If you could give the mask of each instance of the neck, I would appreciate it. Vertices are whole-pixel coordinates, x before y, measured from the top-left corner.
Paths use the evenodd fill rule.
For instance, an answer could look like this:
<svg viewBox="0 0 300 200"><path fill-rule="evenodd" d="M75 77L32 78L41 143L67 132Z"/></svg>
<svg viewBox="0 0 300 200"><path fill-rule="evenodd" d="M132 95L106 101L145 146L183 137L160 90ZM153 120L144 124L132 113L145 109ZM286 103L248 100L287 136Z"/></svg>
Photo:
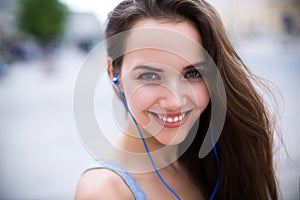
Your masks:
<svg viewBox="0 0 300 200"><path fill-rule="evenodd" d="M123 165L130 169L135 169L134 171L146 172L152 170L153 168L151 164L141 137L138 132L136 127L132 123L128 123L126 128L124 132L118 137L114 144L116 146L122 151L126 153L118 156L117 160ZM167 146L162 144L158 141L154 137L149 135L145 130L141 129L150 153L157 168L159 169L168 166L172 163L177 160L177 145L169 145ZM137 171L137 168L142 169Z"/></svg>

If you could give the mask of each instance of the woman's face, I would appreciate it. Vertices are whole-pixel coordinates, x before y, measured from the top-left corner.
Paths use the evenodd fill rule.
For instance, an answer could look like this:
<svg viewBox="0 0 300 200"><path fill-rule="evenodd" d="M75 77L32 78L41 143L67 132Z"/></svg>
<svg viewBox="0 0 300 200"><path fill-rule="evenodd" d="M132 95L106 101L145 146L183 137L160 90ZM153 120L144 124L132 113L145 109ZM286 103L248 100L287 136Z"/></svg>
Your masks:
<svg viewBox="0 0 300 200"><path fill-rule="evenodd" d="M201 56L201 50L183 45L179 47L184 52L192 56L193 64L183 57L167 50L158 48L143 48L133 51L124 54L120 75L120 84L126 98L128 106L140 127L151 136L164 145L178 144L184 140L192 127L209 103L210 97L206 84L200 73L204 66ZM190 22L171 23L152 20L142 20L135 25L131 30L138 29L151 28L174 31L187 37L201 44L201 39L195 27ZM152 42L153 38L143 34L142 39L150 43L163 42L158 40ZM176 43L180 41L173 41ZM130 39L127 44L130 43Z"/></svg>

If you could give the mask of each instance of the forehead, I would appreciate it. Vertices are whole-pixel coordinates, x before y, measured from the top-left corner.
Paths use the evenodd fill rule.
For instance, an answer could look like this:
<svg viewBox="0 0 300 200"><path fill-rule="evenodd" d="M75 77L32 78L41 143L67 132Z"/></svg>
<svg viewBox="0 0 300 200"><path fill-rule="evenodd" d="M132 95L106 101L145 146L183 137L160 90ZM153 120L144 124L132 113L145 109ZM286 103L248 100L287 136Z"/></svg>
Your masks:
<svg viewBox="0 0 300 200"><path fill-rule="evenodd" d="M201 43L201 37L199 33L194 25L188 21L176 22L169 22L165 20L161 20L146 19L139 21L131 28L131 30L142 29L152 29L150 28L159 29L169 30L173 32L176 32L192 39L199 43ZM167 30L166 33L167 34L168 34Z"/></svg>
<svg viewBox="0 0 300 200"><path fill-rule="evenodd" d="M123 67L128 68L128 67L140 64L148 64L167 65L175 66L192 64L201 61L202 50L201 43L201 37L197 30L193 25L193 24L187 21L173 23L171 22L150 20L146 19L138 22L131 30L125 44L126 47L123 59Z"/></svg>

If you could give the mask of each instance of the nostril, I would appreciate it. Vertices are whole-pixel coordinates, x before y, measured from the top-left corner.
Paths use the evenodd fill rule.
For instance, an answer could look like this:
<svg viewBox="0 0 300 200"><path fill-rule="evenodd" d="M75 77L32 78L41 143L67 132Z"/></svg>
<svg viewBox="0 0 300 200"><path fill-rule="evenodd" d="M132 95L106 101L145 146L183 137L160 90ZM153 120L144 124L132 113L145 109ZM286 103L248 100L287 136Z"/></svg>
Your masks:
<svg viewBox="0 0 300 200"><path fill-rule="evenodd" d="M187 104L187 98L181 91L173 92L177 90L172 90L169 88L165 88L165 90L161 91L160 96L158 100L159 105L167 110L172 111L177 111Z"/></svg>

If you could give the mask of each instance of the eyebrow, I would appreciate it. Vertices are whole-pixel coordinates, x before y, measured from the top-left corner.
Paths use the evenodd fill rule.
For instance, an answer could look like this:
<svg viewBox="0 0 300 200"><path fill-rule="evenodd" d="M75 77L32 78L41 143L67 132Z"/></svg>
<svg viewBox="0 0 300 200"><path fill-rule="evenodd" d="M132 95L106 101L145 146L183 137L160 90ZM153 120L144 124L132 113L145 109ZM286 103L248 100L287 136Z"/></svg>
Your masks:
<svg viewBox="0 0 300 200"><path fill-rule="evenodd" d="M163 70L158 68L153 67L144 65L140 66L138 66L133 69L133 70L144 69L157 72L163 72Z"/></svg>
<svg viewBox="0 0 300 200"><path fill-rule="evenodd" d="M133 69L134 70L144 69L157 72L164 72L164 70L150 66L144 65L140 65L142 66L138 66ZM205 66L206 61L205 63L205 61L203 61L190 65L184 67L183 70L184 71L191 69L199 68L200 67Z"/></svg>
<svg viewBox="0 0 300 200"><path fill-rule="evenodd" d="M206 65L206 62L204 61L202 61L191 65L189 65L185 67L184 67L183 71L193 69L202 67Z"/></svg>

